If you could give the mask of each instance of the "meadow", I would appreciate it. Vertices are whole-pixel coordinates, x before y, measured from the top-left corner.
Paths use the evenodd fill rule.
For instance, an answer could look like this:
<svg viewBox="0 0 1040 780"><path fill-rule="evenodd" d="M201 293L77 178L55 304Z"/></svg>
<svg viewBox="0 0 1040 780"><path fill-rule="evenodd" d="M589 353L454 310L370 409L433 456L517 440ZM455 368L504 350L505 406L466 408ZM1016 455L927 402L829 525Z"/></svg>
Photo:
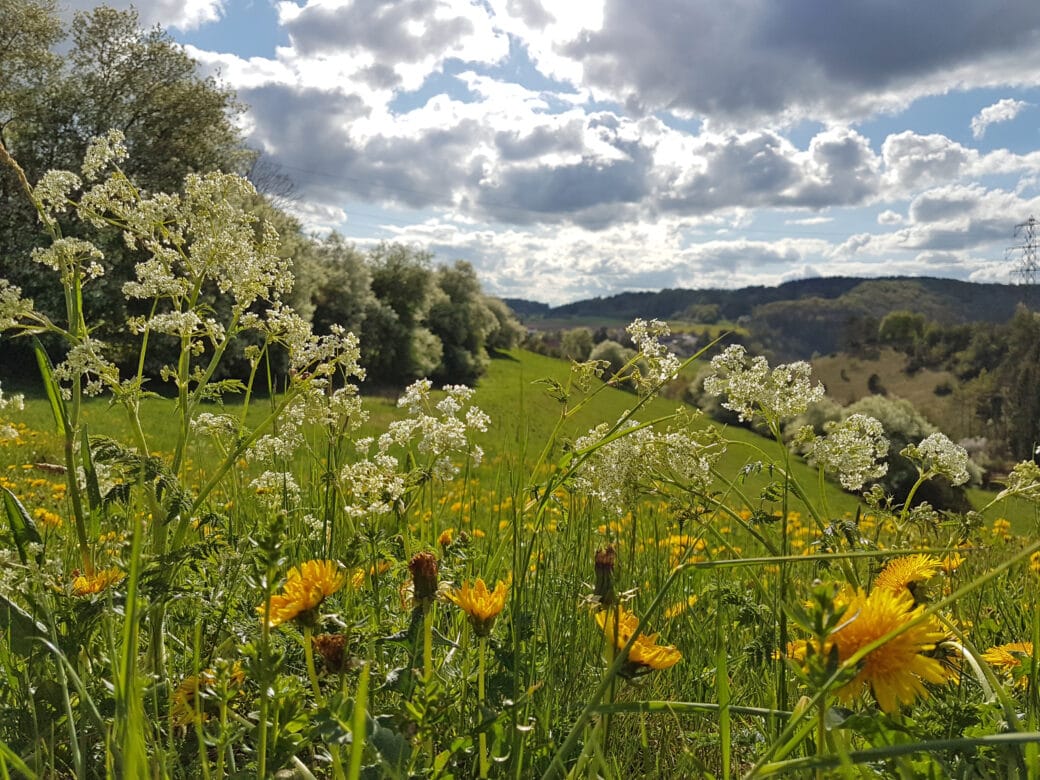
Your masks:
<svg viewBox="0 0 1040 780"><path fill-rule="evenodd" d="M516 350L500 352L477 388L414 382L397 399L365 398L356 338L338 329L319 335L276 294L291 282L287 265L264 246L271 238L228 194L246 184L218 173L189 180L184 200L136 192L119 173L120 139L98 140L79 178L57 173L26 189L53 241L39 260L59 272L68 320L55 324L0 284L0 329L59 337L68 348L57 365L39 344L40 390L27 401L4 396L0 437L4 514L0 537L0 772L5 777L431 777L1036 777L1040 772L1038 673L1040 546L1036 533L1040 467L1018 463L1001 492L972 492L975 510L961 517L909 500L927 480L967 481L967 453L940 433L906 448L919 479L903 503L870 487L883 472L887 442L875 419L859 416L786 441L781 428L824 394L804 362L777 366L720 343L692 359L711 361L705 387L735 413L762 424L772 438L716 425L664 393L689 367L662 348L666 325L636 320L627 329L637 355L613 376L597 363L569 364ZM145 354L154 339L174 339L180 356L156 377L118 370L94 341L83 313L83 286L90 284L92 247L63 237L54 215L62 208L113 228L151 253L126 293L151 302L151 314L131 324ZM246 378L218 381L217 369L234 340L248 336ZM222 320L200 294L209 284L228 296ZM148 393L160 381L168 398Z"/></svg>

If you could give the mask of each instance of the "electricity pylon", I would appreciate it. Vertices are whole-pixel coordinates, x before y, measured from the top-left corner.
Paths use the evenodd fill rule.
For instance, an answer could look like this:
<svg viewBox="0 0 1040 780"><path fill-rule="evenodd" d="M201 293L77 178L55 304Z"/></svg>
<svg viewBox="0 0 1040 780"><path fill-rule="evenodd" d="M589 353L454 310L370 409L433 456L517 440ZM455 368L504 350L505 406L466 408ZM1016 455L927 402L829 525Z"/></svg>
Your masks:
<svg viewBox="0 0 1040 780"><path fill-rule="evenodd" d="M1019 242L1005 250L1005 260L1014 262L1014 266L1010 272L1013 281L1017 279L1020 284L1035 286L1040 275L1040 260L1038 260L1038 242L1037 235L1040 222L1032 216L1027 220L1015 226L1014 231L1015 240Z"/></svg>

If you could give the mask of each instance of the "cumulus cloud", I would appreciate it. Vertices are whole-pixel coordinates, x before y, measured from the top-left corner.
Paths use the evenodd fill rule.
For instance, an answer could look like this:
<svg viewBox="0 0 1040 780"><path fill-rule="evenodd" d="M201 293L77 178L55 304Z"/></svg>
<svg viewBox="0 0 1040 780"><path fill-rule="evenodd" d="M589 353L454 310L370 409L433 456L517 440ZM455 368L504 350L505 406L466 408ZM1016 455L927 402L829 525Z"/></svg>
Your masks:
<svg viewBox="0 0 1040 780"><path fill-rule="evenodd" d="M771 0L732 0L724 4L707 0L662 0L652 3L606 0L601 24L558 43L556 48L580 66L583 82L602 95L649 111L676 107L711 116L746 122L755 117L855 118L880 109L903 105L917 96L990 83L1017 68L1022 84L1040 73L1040 57L1035 42L1040 23L1040 6L1031 0L1005 0L998 8L982 8L973 0L924 0L910 4L880 0L852 3L833 3L822 0L780 4Z"/></svg>
<svg viewBox="0 0 1040 780"><path fill-rule="evenodd" d="M996 103L982 109L971 121L971 130L975 138L982 138L990 125L1013 120L1029 103L1020 100L1010 99L1002 99Z"/></svg>
<svg viewBox="0 0 1040 780"><path fill-rule="evenodd" d="M1040 152L982 151L942 133L898 129L899 111L921 95L1040 83L1040 6L1031 0L1001 0L999 12L979 0L864 1L859 3L678 0L585 0L559 4L540 0L296 0L277 3L278 18L289 43L265 58L189 49L207 74L220 74L250 107L243 128L252 144L284 167L302 195L296 211L309 227L337 228L362 241L388 237L421 243L444 257L469 259L491 292L558 302L621 290L766 284L813 274L944 273L964 277L987 265L986 256L1036 204ZM152 5L198 20L227 11L218 0L161 1ZM982 110L971 125L979 138L993 122L1009 120L1028 103L1006 99ZM793 240L775 232L780 223L801 227L828 223L827 234L857 231L845 241ZM886 113L882 123L860 122ZM897 127L885 137L876 126Z"/></svg>

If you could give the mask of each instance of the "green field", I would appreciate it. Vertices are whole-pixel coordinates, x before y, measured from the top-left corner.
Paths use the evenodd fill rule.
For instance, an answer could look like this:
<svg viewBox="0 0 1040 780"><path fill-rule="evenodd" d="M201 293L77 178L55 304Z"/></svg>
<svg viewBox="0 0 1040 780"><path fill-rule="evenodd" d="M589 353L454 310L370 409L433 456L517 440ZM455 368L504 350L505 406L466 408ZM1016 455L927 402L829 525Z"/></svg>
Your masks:
<svg viewBox="0 0 1040 780"><path fill-rule="evenodd" d="M470 401L491 418L487 431L466 434L485 454L479 464L461 448L449 453L459 473L447 480L419 439L388 449L404 478L402 497L384 510L356 511L364 474L339 470L356 460L352 441L379 434L410 416L388 399L366 400L367 423L346 435L306 423L276 482L262 476L272 467L233 454L234 442L191 434L180 473L166 476L179 436L174 401L152 398L141 408L151 460L91 447L104 500L88 499L85 552L70 508L63 447L45 398L30 398L22 412L4 412L19 435L3 439L0 460L10 499L4 541L10 563L0 607L9 635L0 652L7 685L1 697L0 767L32 776L257 776L283 770L304 777L458 777L487 776L718 777L841 770L848 776L941 776L967 771L992 776L1034 765L1031 651L981 661L985 647L1034 638L1040 619L1027 605L1039 593L1033 504L996 505L973 519L871 509L768 440L740 428L724 429L672 401L591 384L578 390L566 363L518 350L498 355ZM81 420L90 435L131 441L129 417L118 407L98 398L84 404ZM189 499L211 482L223 459L232 465L190 517L155 523L152 513L181 488ZM653 425L662 438L631 432L610 446L579 441L591 427L625 418ZM715 455L707 482L682 482L691 435ZM881 602L878 572L892 559L908 561L897 595ZM434 393L422 415L430 432L464 412L436 412L444 393ZM254 398L241 431L264 420L272 400ZM464 589L478 577L501 588L483 600ZM850 650L843 636L863 624L872 632ZM199 409L242 417L242 405L231 402ZM422 597L434 560L437 595ZM972 491L977 508L991 502L995 494ZM814 635L833 656L813 656ZM946 666L933 660L943 637Z"/></svg>

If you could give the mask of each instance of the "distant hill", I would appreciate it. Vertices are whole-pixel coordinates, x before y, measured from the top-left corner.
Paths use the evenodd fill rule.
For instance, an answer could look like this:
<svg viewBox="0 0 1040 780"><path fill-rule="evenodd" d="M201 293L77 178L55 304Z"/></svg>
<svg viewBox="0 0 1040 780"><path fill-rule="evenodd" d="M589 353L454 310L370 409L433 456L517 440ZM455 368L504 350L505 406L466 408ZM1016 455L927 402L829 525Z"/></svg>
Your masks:
<svg viewBox="0 0 1040 780"><path fill-rule="evenodd" d="M630 320L635 318L684 319L693 306L715 305L721 319L746 323L752 342L778 359L807 359L813 355L836 352L877 328L878 322L891 311L908 310L923 314L928 320L948 325L972 322L1007 322L1022 302L1037 306L1037 290L1024 285L984 284L929 277L887 277L867 279L854 277L829 277L799 280L772 287L757 286L733 290L703 290L667 289L657 292L635 292L589 299L555 307L523 301L507 301L523 319L609 318Z"/></svg>
<svg viewBox="0 0 1040 780"><path fill-rule="evenodd" d="M836 299L859 289L849 300L861 305L875 316L882 316L889 311L914 307L922 290L935 300L937 313L948 323L975 321L1003 322L1010 318L1017 304L1024 302L1030 288L1020 285L986 284L931 277L886 277L867 279L855 277L826 277L792 281L773 287L756 286L737 289L665 289L658 292L628 292L606 297L594 297L555 307L521 299L505 299L517 314L558 318L600 316L616 318L637 317L678 318L690 306L702 304L718 304L722 318L733 320L751 313L756 307L770 303L811 298Z"/></svg>
<svg viewBox="0 0 1040 780"><path fill-rule="evenodd" d="M504 298L503 300L518 317L525 318L533 316L538 317L544 317L551 311L552 307L547 304L543 303L513 298Z"/></svg>

